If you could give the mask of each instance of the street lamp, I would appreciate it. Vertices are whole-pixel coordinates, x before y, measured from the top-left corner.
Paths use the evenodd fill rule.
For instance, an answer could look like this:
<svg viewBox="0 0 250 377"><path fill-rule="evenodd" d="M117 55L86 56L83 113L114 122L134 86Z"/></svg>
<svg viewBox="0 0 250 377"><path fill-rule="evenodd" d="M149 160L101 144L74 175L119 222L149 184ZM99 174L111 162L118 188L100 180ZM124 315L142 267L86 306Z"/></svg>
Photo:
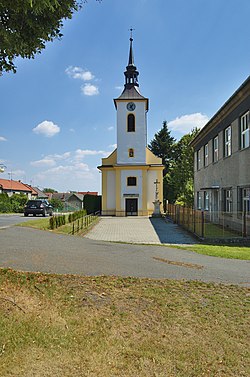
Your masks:
<svg viewBox="0 0 250 377"><path fill-rule="evenodd" d="M6 166L2 164L0 164L0 173L4 173L4 172L6 168Z"/></svg>

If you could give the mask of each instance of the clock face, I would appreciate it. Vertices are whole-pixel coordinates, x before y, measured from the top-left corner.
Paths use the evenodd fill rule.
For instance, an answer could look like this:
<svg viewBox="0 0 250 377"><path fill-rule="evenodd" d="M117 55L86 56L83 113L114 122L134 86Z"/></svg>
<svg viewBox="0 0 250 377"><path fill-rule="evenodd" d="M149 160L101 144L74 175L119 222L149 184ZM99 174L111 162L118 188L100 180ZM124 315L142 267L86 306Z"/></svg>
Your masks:
<svg viewBox="0 0 250 377"><path fill-rule="evenodd" d="M136 107L135 103L131 102L130 101L127 105L127 110L132 111L134 111Z"/></svg>

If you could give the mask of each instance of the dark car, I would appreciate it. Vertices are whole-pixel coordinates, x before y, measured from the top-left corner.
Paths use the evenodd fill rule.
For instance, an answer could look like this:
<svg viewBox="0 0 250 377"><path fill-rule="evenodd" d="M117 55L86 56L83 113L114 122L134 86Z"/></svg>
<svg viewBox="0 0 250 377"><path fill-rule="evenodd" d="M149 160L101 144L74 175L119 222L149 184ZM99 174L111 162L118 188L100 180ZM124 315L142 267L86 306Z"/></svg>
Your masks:
<svg viewBox="0 0 250 377"><path fill-rule="evenodd" d="M26 204L24 208L24 216L33 215L33 216L40 215L44 216L44 218L47 214L51 216L52 216L53 212L53 208L47 200L43 199L36 199L34 200L29 200Z"/></svg>

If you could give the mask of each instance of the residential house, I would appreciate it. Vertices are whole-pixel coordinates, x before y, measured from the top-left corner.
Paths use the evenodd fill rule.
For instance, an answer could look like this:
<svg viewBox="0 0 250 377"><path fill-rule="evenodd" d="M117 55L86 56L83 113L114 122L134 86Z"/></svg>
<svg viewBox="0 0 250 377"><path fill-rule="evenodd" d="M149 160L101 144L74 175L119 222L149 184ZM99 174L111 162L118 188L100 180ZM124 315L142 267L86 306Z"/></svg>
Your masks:
<svg viewBox="0 0 250 377"><path fill-rule="evenodd" d="M70 192L72 193L53 193L52 195L52 199L58 199L62 201L64 205L64 209L67 210L80 210L84 208L84 202L83 204L84 195L82 194L74 193Z"/></svg>
<svg viewBox="0 0 250 377"><path fill-rule="evenodd" d="M27 195L28 199L31 199L32 197L33 189L29 186L24 184L20 181L10 180L4 179L0 179L0 193L7 193L7 194L9 197L13 195L14 194L22 194Z"/></svg>
<svg viewBox="0 0 250 377"><path fill-rule="evenodd" d="M216 223L223 224L231 228L241 231L243 224L242 220L243 216L248 225L248 235L250 231L250 130L250 75L245 81L225 103L198 134L191 143L195 151L194 168L194 182L195 200L194 207L199 210L204 210L207 218Z"/></svg>

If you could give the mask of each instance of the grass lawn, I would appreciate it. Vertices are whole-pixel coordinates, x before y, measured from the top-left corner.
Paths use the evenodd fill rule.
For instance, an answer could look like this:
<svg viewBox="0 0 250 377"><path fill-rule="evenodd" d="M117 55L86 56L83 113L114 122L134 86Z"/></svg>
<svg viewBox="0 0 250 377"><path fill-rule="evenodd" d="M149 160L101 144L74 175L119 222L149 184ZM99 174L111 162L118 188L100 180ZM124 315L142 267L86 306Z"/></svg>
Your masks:
<svg viewBox="0 0 250 377"><path fill-rule="evenodd" d="M43 230L49 230L49 218L47 217L43 218L34 220L28 220L28 221L17 224L17 226L26 227L30 227Z"/></svg>
<svg viewBox="0 0 250 377"><path fill-rule="evenodd" d="M30 227L43 230L49 230L49 218L44 218L37 220L32 220L17 224L17 226L26 227ZM71 224L67 223L59 228L53 230L53 232L58 233L72 234L72 222ZM99 221L99 218L97 218L86 228L83 229L79 231L78 235L82 235L87 231ZM81 220L80 223L81 225Z"/></svg>
<svg viewBox="0 0 250 377"><path fill-rule="evenodd" d="M50 377L90 376L95 377L149 377L153 376L166 377L246 377L250 375L249 342L249 290L245 288L193 282L160 281L154 280L111 277L100 277L60 276L17 272L2 268L0 275L0 377Z"/></svg>
<svg viewBox="0 0 250 377"><path fill-rule="evenodd" d="M180 246L170 245L170 247L174 247L179 249L183 249L193 251L200 254L208 255L218 257L236 259L246 260L250 260L250 247L237 245L217 245L197 244L193 244L195 245L190 245Z"/></svg>

